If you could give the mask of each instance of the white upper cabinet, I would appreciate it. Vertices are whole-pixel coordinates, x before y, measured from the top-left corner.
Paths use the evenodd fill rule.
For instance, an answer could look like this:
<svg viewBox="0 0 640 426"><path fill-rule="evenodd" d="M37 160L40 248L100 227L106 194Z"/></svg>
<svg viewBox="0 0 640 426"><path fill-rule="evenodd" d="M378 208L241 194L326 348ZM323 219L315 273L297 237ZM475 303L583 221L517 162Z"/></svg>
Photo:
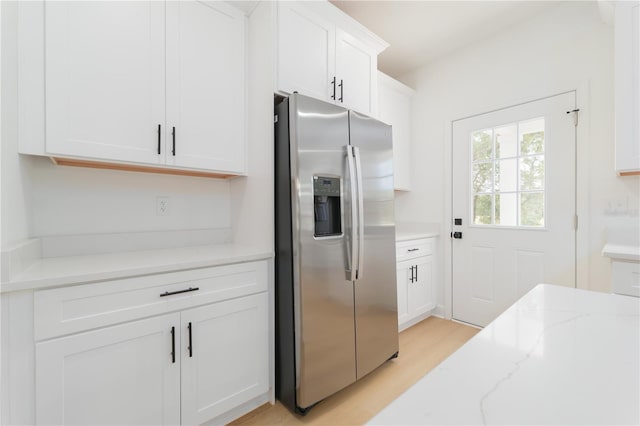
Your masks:
<svg viewBox="0 0 640 426"><path fill-rule="evenodd" d="M616 122L615 126L616 136L616 171L620 174L640 174L640 1L620 1L616 3L615 18L615 112Z"/></svg>
<svg viewBox="0 0 640 426"><path fill-rule="evenodd" d="M20 152L76 161L127 164L133 167L154 166L156 171L196 171L216 173L223 176L244 174L246 170L246 36L247 18L242 12L222 1L150 1L98 2L71 1L67 2L45 2L20 5L19 73L24 76L19 102L20 129L30 129L20 141ZM43 93L38 92L40 77L46 82ZM36 118L37 111L44 111L45 121ZM38 55L44 56L44 64L38 61Z"/></svg>
<svg viewBox="0 0 640 426"><path fill-rule="evenodd" d="M330 99L333 94L333 85L332 81L335 69L335 25L319 16L312 13L292 2L283 2L278 4L278 57L277 88L283 92L290 94L296 91L320 99Z"/></svg>
<svg viewBox="0 0 640 426"><path fill-rule="evenodd" d="M167 101L166 152L168 164L187 168L208 169L242 173L245 168L245 105L246 101L245 86L245 16L238 10L222 2L171 1L167 3L167 67Z"/></svg>
<svg viewBox="0 0 640 426"><path fill-rule="evenodd" d="M336 97L347 108L373 115L377 109L377 52L364 42L344 31L336 29L336 76L340 79L337 83Z"/></svg>
<svg viewBox="0 0 640 426"><path fill-rule="evenodd" d="M46 151L54 155L69 155L156 164L162 163L163 159L158 153L158 125L164 125L165 93L165 51L164 47L165 27L165 6L159 2L50 2L45 5L46 83Z"/></svg>
<svg viewBox="0 0 640 426"><path fill-rule="evenodd" d="M386 43L328 2L315 1L313 2L278 2L277 39L277 53L276 90L285 95L297 92L323 100L335 103L374 117L377 113L377 55L387 47Z"/></svg>
<svg viewBox="0 0 640 426"><path fill-rule="evenodd" d="M394 160L394 189L408 191L411 187L411 100L414 90L393 79L385 74L378 72L378 115L380 120L392 126L392 133Z"/></svg>

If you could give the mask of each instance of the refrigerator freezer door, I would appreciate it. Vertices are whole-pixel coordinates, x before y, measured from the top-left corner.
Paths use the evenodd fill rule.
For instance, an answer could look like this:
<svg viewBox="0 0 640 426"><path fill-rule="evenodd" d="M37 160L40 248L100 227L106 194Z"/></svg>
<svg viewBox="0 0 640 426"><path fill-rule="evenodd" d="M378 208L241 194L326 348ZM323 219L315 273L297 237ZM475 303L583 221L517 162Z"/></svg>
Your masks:
<svg viewBox="0 0 640 426"><path fill-rule="evenodd" d="M354 286L357 366L357 379L361 378L379 366L398 352L398 332L395 242L393 173L391 127L372 118L350 111L349 115L351 144L358 149L360 170L362 185L360 192L362 194L363 218L360 228L364 235L361 266Z"/></svg>
<svg viewBox="0 0 640 426"><path fill-rule="evenodd" d="M351 265L349 261L351 227L349 198L351 190L346 170L347 147L349 143L348 111L340 107L295 94L289 98L290 156L291 160L293 224L294 299L296 328L295 337L296 352L297 406L306 408L341 389L356 380L356 371L353 282L346 278ZM318 213L314 209L314 190L318 191L313 182L320 177L336 177L341 183L341 199L343 203L341 210L342 234L323 237L314 237L315 221Z"/></svg>

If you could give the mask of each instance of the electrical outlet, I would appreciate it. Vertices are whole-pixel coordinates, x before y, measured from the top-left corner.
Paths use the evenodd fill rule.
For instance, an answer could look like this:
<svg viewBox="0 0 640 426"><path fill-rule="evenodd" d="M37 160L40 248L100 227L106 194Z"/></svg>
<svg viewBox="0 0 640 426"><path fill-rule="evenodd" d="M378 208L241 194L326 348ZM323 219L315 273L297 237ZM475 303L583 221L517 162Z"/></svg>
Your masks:
<svg viewBox="0 0 640 426"><path fill-rule="evenodd" d="M168 216L170 213L170 198L168 197L157 197L156 202L156 215L159 216Z"/></svg>

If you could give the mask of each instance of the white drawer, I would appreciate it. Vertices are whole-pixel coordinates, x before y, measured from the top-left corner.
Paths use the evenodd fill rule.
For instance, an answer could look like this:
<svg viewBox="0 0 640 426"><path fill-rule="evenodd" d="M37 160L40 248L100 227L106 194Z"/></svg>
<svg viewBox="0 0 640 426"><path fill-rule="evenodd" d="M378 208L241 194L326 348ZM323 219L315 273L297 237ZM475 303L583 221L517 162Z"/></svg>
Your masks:
<svg viewBox="0 0 640 426"><path fill-rule="evenodd" d="M423 256L430 255L433 253L433 248L434 242L432 238L427 238L423 239L420 239L404 241L396 243L396 261L398 262Z"/></svg>
<svg viewBox="0 0 640 426"><path fill-rule="evenodd" d="M640 297L640 262L612 261L612 292L614 293L632 296Z"/></svg>
<svg viewBox="0 0 640 426"><path fill-rule="evenodd" d="M34 332L36 340L40 340L145 317L256 293L267 290L267 261L253 262L124 279L38 291L34 295Z"/></svg>

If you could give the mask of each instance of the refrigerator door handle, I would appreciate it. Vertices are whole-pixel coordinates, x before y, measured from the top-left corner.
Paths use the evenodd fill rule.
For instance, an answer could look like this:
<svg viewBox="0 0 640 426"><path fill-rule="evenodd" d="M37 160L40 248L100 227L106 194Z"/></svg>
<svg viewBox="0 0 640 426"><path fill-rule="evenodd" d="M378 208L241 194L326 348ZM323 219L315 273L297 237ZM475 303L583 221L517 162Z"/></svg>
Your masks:
<svg viewBox="0 0 640 426"><path fill-rule="evenodd" d="M364 236L364 215L363 184L360 152L359 148L354 146L353 149L355 156L358 202L358 256L356 276L356 280L362 277L363 268Z"/></svg>
<svg viewBox="0 0 640 426"><path fill-rule="evenodd" d="M353 282L356 278L357 264L357 258L356 256L357 250L356 246L357 242L357 238L356 234L357 230L357 215L355 202L354 200L357 188L355 171L353 147L350 145L346 145L347 153L347 162L350 185L351 203L350 202L351 210L351 250L349 258L350 262L349 268L347 271L349 275L349 280Z"/></svg>

